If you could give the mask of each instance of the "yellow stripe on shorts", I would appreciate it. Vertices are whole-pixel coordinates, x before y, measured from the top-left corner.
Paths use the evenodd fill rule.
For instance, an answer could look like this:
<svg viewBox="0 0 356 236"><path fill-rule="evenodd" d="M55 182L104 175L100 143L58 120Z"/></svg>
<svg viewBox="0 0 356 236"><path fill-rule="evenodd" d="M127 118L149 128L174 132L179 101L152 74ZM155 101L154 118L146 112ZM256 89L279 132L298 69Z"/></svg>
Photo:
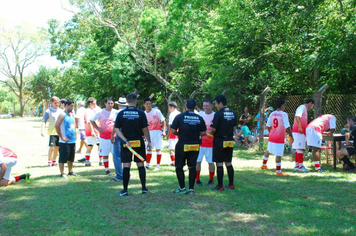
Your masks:
<svg viewBox="0 0 356 236"><path fill-rule="evenodd" d="M140 140L130 140L129 142L132 148L134 148L141 147L141 143ZM124 147L126 147L126 144L124 144Z"/></svg>
<svg viewBox="0 0 356 236"><path fill-rule="evenodd" d="M223 148L227 148L230 147L230 148L234 146L234 141L224 141L223 144Z"/></svg>
<svg viewBox="0 0 356 236"><path fill-rule="evenodd" d="M184 152L197 151L199 151L199 144L194 144L188 145L189 144L185 145L184 146Z"/></svg>

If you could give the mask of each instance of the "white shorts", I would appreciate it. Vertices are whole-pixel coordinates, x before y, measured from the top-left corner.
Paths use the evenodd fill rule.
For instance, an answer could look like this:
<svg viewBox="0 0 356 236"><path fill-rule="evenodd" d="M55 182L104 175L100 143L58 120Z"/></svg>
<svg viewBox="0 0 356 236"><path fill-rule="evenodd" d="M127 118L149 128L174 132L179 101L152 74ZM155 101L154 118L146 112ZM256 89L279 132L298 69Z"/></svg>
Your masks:
<svg viewBox="0 0 356 236"><path fill-rule="evenodd" d="M5 162L5 163L7 167L5 174L3 178L7 180L10 180L10 178L12 167L16 165L17 161L17 159L15 158L4 158ZM1 166L0 168L0 173L1 171Z"/></svg>
<svg viewBox="0 0 356 236"><path fill-rule="evenodd" d="M294 140L292 145L292 149L301 149L305 150L305 148L306 138L304 134L296 133L292 132L294 133L292 133L293 137Z"/></svg>
<svg viewBox="0 0 356 236"><path fill-rule="evenodd" d="M168 143L169 141L169 150L175 150L175 147L178 141L178 139L169 139Z"/></svg>
<svg viewBox="0 0 356 236"><path fill-rule="evenodd" d="M275 143L269 142L268 143L267 151L271 154L273 154L273 155L282 157L284 153L284 142L283 144L279 143Z"/></svg>
<svg viewBox="0 0 356 236"><path fill-rule="evenodd" d="M113 144L112 144L110 139L104 139L100 138L99 155L104 156L108 156L110 152L112 153Z"/></svg>
<svg viewBox="0 0 356 236"><path fill-rule="evenodd" d="M204 155L206 160L209 164L213 163L212 156L212 148L206 147L200 147L197 162L202 162Z"/></svg>
<svg viewBox="0 0 356 236"><path fill-rule="evenodd" d="M162 131L158 130L151 130L153 131L149 131L150 135L151 143L151 150L158 150L162 149L163 140L162 135ZM147 147L147 141L146 143L146 149Z"/></svg>
<svg viewBox="0 0 356 236"><path fill-rule="evenodd" d="M86 137L86 141L89 146L94 146L95 144L99 144L100 140L99 141L99 137L95 137L89 136L90 137Z"/></svg>
<svg viewBox="0 0 356 236"><path fill-rule="evenodd" d="M307 128L306 130L306 134L307 144L309 146L320 148L321 147L322 139L322 134L318 132L311 128Z"/></svg>

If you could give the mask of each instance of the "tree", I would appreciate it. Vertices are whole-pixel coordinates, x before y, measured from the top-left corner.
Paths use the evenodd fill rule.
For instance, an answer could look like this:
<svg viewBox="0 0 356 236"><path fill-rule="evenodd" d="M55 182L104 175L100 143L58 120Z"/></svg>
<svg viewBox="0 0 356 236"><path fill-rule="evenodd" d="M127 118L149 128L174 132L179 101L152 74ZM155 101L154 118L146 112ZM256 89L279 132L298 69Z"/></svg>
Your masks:
<svg viewBox="0 0 356 236"><path fill-rule="evenodd" d="M33 64L38 57L44 55L45 50L44 49L45 35L43 30L34 31L29 25L17 26L12 29L8 29L3 25L1 25L0 42L0 73L5 76L5 78L1 78L0 81L6 84L19 100L20 106L20 116L24 116L24 108L29 100L29 97L26 98L25 94L28 83L25 78L25 71L29 65Z"/></svg>

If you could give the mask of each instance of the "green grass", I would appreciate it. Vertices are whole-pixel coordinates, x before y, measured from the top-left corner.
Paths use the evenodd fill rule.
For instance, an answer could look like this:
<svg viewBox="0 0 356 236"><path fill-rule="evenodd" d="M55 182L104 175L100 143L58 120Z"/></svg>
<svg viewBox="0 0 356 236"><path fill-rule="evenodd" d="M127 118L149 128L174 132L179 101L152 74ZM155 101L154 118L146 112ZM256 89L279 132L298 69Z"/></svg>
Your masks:
<svg viewBox="0 0 356 236"><path fill-rule="evenodd" d="M85 168L83 164L75 163L74 170L82 176L65 179L59 178L58 168L46 168L47 139L40 137L40 131L35 120L7 119L0 120L0 124L10 136L0 138L1 144L15 150L19 157L19 162L13 169L13 175L32 172L31 185L22 181L6 188L0 188L1 213L0 218L0 235L136 235L140 234L157 235L349 235L356 234L355 217L356 213L354 205L356 190L356 175L341 172L339 164L336 171L329 165L321 164L328 172L322 175L314 173L305 174L295 173L291 170L293 166L292 157L286 156L282 158L282 168L289 176L283 178L274 176L274 159L271 155L268 165L272 170L266 171L258 170L261 164L262 154L255 151L237 149L234 153L235 183L236 189L219 192L211 191L208 186L195 186L196 195L175 195L171 193L178 185L173 167L169 166L168 154L163 157L164 164L159 172L147 171L147 186L152 193L142 195L137 169L133 163L128 197L118 197L117 193L122 189L121 182L110 182L102 167L97 166L96 157L93 157L93 167ZM203 165L201 180L204 184L208 179L207 166ZM311 169L312 163L306 162L306 166ZM227 174L225 173L225 182L227 182ZM112 171L114 165L110 163Z"/></svg>

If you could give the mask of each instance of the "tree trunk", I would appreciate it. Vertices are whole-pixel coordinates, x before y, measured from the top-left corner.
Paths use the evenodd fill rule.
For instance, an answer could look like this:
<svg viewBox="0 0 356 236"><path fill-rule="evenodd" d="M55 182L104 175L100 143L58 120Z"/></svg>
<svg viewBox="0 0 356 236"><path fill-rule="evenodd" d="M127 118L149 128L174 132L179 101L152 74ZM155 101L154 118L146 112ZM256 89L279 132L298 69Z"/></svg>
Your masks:
<svg viewBox="0 0 356 236"><path fill-rule="evenodd" d="M265 123L265 111L264 113L265 107L265 99L267 94L270 90L270 87L266 87L264 91L263 91L261 95L260 110L260 122L259 139L259 151L263 151L264 138L263 131L264 133Z"/></svg>

